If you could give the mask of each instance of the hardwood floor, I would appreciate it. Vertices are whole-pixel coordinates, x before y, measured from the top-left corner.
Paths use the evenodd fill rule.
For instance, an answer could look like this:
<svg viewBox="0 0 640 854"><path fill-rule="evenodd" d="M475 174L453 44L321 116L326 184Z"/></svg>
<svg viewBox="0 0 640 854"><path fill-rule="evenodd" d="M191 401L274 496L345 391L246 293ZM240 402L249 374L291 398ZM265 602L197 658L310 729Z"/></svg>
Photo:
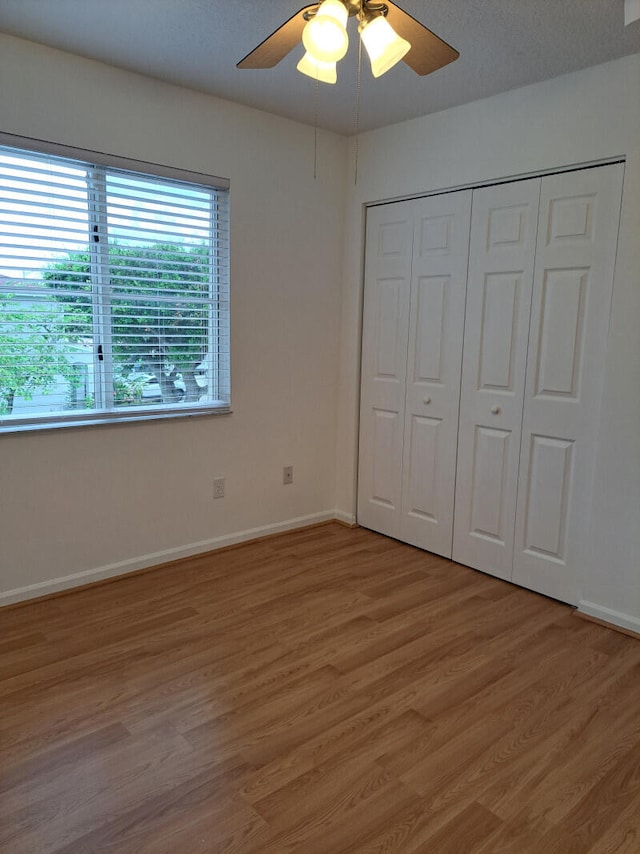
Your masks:
<svg viewBox="0 0 640 854"><path fill-rule="evenodd" d="M267 540L0 613L0 850L5 854L41 854L241 852L245 854L376 852L455 854L638 854L640 850L640 641L574 617L568 607L362 529L351 530L334 524Z"/></svg>

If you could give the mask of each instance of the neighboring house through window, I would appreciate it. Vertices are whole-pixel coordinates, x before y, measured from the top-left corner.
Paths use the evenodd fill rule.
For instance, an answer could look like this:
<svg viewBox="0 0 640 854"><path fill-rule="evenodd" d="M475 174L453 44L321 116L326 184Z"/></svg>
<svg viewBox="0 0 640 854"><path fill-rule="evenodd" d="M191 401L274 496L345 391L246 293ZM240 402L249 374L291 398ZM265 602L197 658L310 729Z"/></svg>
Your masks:
<svg viewBox="0 0 640 854"><path fill-rule="evenodd" d="M95 162L0 145L0 430L229 411L228 188L222 179L184 180L186 173L127 162L125 169L117 159L100 155Z"/></svg>

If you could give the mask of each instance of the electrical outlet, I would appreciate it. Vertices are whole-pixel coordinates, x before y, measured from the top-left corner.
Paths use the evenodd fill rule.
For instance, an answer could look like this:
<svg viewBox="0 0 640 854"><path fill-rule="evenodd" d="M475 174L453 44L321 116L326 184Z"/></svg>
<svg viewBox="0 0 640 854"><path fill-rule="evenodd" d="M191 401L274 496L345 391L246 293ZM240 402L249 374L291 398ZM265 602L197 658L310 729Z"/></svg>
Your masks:
<svg viewBox="0 0 640 854"><path fill-rule="evenodd" d="M283 469L283 484L287 485L293 483L293 466L285 466Z"/></svg>
<svg viewBox="0 0 640 854"><path fill-rule="evenodd" d="M213 485L213 499L222 498L225 496L225 481L224 477L214 478Z"/></svg>

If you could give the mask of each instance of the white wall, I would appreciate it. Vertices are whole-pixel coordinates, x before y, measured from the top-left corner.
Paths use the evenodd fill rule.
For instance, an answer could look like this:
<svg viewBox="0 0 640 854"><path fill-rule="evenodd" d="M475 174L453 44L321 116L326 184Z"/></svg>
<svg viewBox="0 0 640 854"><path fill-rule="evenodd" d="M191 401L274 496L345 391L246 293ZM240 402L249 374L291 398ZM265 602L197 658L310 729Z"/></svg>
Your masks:
<svg viewBox="0 0 640 854"><path fill-rule="evenodd" d="M319 133L318 180L313 179L313 128L15 39L0 35L0 127L2 131L223 176L231 180L232 415L130 425L85 428L0 436L0 602L44 593L63 585L132 569L237 538L254 528L276 529L300 518L319 519L333 515L335 494L335 449L346 140L333 134ZM212 479L220 474L227 478L225 499L212 501ZM294 465L294 485L282 486L282 465ZM323 246L322 265L317 263L316 245Z"/></svg>
<svg viewBox="0 0 640 854"><path fill-rule="evenodd" d="M640 631L640 91L640 54L364 135L359 144L358 183L348 199L342 326L341 376L339 406L337 506L346 514L355 514L356 460L360 316L361 308L363 206L367 202L392 199L622 156L626 157L624 195L598 451L596 487L593 502L589 567L585 567L582 610Z"/></svg>

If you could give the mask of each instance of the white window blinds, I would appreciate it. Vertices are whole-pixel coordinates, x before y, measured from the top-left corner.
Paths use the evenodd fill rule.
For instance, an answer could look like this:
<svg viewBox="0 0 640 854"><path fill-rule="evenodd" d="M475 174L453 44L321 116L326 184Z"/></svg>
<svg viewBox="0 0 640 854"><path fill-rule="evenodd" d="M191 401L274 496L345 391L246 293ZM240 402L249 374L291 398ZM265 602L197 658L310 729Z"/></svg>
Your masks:
<svg viewBox="0 0 640 854"><path fill-rule="evenodd" d="M228 410L230 401L229 352L228 194L226 189L92 163L0 146L0 429L132 419Z"/></svg>

